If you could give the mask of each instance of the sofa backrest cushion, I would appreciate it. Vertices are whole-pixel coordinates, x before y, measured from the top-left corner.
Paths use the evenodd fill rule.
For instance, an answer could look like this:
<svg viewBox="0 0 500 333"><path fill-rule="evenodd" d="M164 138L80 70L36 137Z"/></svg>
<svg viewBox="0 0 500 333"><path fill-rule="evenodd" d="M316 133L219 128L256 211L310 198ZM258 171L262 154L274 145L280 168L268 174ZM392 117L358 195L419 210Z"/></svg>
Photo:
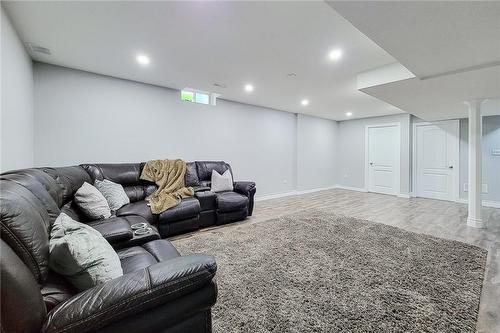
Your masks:
<svg viewBox="0 0 500 333"><path fill-rule="evenodd" d="M82 186L85 181L91 183L92 181L89 175L82 167L78 166L71 166L69 167L64 167L54 168L46 167L40 169L52 177L60 187L62 200L58 207L60 207L73 199L74 193Z"/></svg>
<svg viewBox="0 0 500 333"><path fill-rule="evenodd" d="M122 163L118 164L84 164L80 166L87 171L91 178L93 184L96 179L101 180L106 179L123 186L124 190L131 202L134 202L142 200L147 196L155 191L157 187L154 183L149 182L139 179L144 165L144 163Z"/></svg>
<svg viewBox="0 0 500 333"><path fill-rule="evenodd" d="M0 297L1 303L1 332L40 332L46 317L46 309L39 286L32 273L13 249L2 239L0 243L1 260L0 265L1 268L0 273L2 281L1 293Z"/></svg>
<svg viewBox="0 0 500 333"><path fill-rule="evenodd" d="M232 171L230 167L226 162L222 161L196 161L196 165L197 169L198 177L200 181L211 181L212 171L213 170L217 171L218 173L222 175L226 170L230 170L230 171L232 175Z"/></svg>
<svg viewBox="0 0 500 333"><path fill-rule="evenodd" d="M1 237L12 249L17 255L31 271L35 278L39 283L43 283L48 273L49 241L50 223L51 219L47 211L38 198L33 195L27 188L13 181L2 179L0 182L0 221Z"/></svg>
<svg viewBox="0 0 500 333"><path fill-rule="evenodd" d="M34 168L24 169L12 171L7 172L2 174L2 178L8 178L15 177L18 182L24 186L29 188L32 183L40 183L45 189L49 194L57 205L59 208L62 204L62 199L63 193L61 188L57 182L51 176L40 169Z"/></svg>
<svg viewBox="0 0 500 333"><path fill-rule="evenodd" d="M56 182L49 176L40 170L34 169L26 169L24 170L20 170L14 173L1 174L0 179L9 180L14 182L26 188L40 201L47 211L50 218L51 225L59 215L60 211L58 204L62 199L62 192ZM39 182L41 177L43 182Z"/></svg>
<svg viewBox="0 0 500 333"><path fill-rule="evenodd" d="M185 185L185 186L190 187L198 186L200 185L200 181L198 177L197 169L196 164L195 162L189 162L187 163L186 164Z"/></svg>
<svg viewBox="0 0 500 333"><path fill-rule="evenodd" d="M119 184L123 186L130 185L136 185L140 183L140 175L142 170L141 163L121 163L117 164L86 164L80 165L88 172L92 179L92 183L97 179L101 180L106 179Z"/></svg>

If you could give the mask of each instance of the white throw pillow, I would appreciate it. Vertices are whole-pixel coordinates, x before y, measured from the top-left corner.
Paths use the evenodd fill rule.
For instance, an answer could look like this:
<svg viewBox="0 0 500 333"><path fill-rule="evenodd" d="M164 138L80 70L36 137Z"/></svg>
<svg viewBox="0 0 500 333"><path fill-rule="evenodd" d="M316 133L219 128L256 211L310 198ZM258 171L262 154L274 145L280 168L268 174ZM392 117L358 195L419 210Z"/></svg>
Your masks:
<svg viewBox="0 0 500 333"><path fill-rule="evenodd" d="M49 266L56 272L66 277L74 286L80 290L84 290L118 277L122 276L123 272L118 255L104 237L96 230L89 226L74 220L62 212L54 223L50 235L49 250L50 248Z"/></svg>
<svg viewBox="0 0 500 333"><path fill-rule="evenodd" d="M105 179L103 180L95 180L95 187L102 193L109 205L109 208L113 211L117 210L123 206L130 203L130 200L125 191L122 185L113 182Z"/></svg>
<svg viewBox="0 0 500 333"><path fill-rule="evenodd" d="M228 169L221 175L215 170L212 171L211 182L211 191L213 192L232 191L233 189L233 181L231 173L229 169Z"/></svg>
<svg viewBox="0 0 500 333"><path fill-rule="evenodd" d="M111 214L110 208L106 199L97 188L86 182L77 190L74 196L74 201L78 207L87 217L95 220L100 219L109 218Z"/></svg>

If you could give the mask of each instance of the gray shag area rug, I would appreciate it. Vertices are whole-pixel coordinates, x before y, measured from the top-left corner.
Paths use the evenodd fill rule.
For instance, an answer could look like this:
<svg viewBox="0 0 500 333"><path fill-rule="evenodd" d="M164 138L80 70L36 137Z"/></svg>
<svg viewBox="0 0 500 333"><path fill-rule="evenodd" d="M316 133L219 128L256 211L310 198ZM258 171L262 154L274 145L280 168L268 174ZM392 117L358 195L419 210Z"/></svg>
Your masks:
<svg viewBox="0 0 500 333"><path fill-rule="evenodd" d="M320 211L305 211L263 222L242 224L220 228L173 241L182 254L205 253L214 255L218 264L217 281L219 289L218 301L213 310L214 332L458 332L463 333L475 331L487 251L471 245L406 231L395 227Z"/></svg>

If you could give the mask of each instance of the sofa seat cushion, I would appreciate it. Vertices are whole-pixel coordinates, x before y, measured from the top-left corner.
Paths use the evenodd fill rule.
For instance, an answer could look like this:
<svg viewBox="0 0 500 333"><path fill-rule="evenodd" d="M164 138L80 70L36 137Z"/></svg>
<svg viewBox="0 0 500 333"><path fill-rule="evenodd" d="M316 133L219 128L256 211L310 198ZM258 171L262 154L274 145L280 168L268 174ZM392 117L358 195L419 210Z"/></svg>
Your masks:
<svg viewBox="0 0 500 333"><path fill-rule="evenodd" d="M198 200L194 197L188 197L182 199L180 203L176 206L169 209L159 214L159 224L168 223L188 219L195 217L199 214L200 210L200 204Z"/></svg>
<svg viewBox="0 0 500 333"><path fill-rule="evenodd" d="M46 307L48 312L49 312L60 303L64 302L78 293L77 289L70 284L64 277L52 271L49 271L48 277L43 285L40 290Z"/></svg>
<svg viewBox="0 0 500 333"><path fill-rule="evenodd" d="M227 212L232 212L246 209L248 206L248 197L247 197L235 192L229 191L227 192L217 193L217 202L218 212L224 213Z"/></svg>
<svg viewBox="0 0 500 333"><path fill-rule="evenodd" d="M157 240L149 242L141 246L136 246L116 251L121 262L123 273L125 274L140 270L150 266L154 264L181 256L175 248L169 241L162 239L164 240Z"/></svg>
<svg viewBox="0 0 500 333"><path fill-rule="evenodd" d="M142 201L133 202L122 207L116 211L115 215L121 217L119 216L137 215L142 217L147 220L151 224L156 224L156 217L152 213L150 208L145 200L140 200Z"/></svg>
<svg viewBox="0 0 500 333"><path fill-rule="evenodd" d="M195 196L198 200L200 204L201 211L214 210L217 208L217 197L216 193L209 191L204 191L202 192L197 192L196 191Z"/></svg>

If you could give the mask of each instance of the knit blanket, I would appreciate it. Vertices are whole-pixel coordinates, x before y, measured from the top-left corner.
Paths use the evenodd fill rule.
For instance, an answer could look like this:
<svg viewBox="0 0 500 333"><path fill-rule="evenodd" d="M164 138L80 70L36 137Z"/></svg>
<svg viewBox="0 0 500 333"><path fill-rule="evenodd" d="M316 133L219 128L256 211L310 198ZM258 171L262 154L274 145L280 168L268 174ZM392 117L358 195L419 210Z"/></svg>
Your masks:
<svg viewBox="0 0 500 333"><path fill-rule="evenodd" d="M183 198L195 195L192 187L185 187L186 162L177 158L176 160L153 160L146 162L141 174L140 179L155 182L158 187L156 191L147 197L146 200L151 209L152 213L158 214L179 204L182 198Z"/></svg>

